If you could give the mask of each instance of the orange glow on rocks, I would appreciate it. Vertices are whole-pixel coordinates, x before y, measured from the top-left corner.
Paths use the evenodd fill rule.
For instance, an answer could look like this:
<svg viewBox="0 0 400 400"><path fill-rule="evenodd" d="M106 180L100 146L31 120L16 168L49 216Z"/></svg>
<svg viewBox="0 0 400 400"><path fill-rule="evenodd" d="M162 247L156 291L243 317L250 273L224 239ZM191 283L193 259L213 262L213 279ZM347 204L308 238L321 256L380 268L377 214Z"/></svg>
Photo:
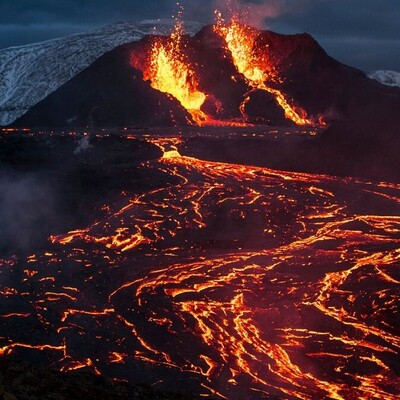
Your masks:
<svg viewBox="0 0 400 400"><path fill-rule="evenodd" d="M215 30L224 40L227 48L232 55L232 59L239 73L243 74L247 81L251 89L245 97L240 108L243 116L246 117L245 108L250 99L249 94L257 89L265 91L273 95L276 101L285 113L285 117L298 125L315 125L314 121L307 117L307 113L301 108L293 104L282 91L272 86L273 84L282 82L273 64L268 57L268 53L264 49L256 49L256 42L259 34L257 30L240 22L237 14L233 15L229 23L224 20L220 12L216 11L216 21Z"/></svg>
<svg viewBox="0 0 400 400"><path fill-rule="evenodd" d="M150 53L150 57L147 68L143 71L144 79L150 81L151 86L155 89L168 94L176 98L191 115L194 121L199 125L208 119L207 115L201 111L201 107L206 99L206 94L202 92L198 89L198 81L194 71L189 62L185 51L185 46L182 40L183 32L183 24L179 17L176 22L173 32L166 41L160 38L156 39L152 46Z"/></svg>

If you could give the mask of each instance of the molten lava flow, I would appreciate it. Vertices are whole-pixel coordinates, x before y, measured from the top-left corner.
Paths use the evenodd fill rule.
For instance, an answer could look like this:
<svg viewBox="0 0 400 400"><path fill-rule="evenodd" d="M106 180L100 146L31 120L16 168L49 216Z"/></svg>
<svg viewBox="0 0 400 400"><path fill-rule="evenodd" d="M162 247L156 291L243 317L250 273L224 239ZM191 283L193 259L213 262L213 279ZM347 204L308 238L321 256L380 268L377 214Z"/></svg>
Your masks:
<svg viewBox="0 0 400 400"><path fill-rule="evenodd" d="M86 228L52 238L47 250L19 258L0 259L0 355L55 366L61 371L86 370L122 381L146 382L153 376L156 387L165 388L176 384L177 390L190 390L204 397L260 400L268 398L291 399L397 399L400 385L398 369L399 340L400 185L275 170L260 167L202 160L184 155L186 137L147 135L146 140L159 148L164 156L141 165L140 169L160 177L174 177L173 182L133 195L120 194L110 205L109 213ZM372 199L365 205L366 196Z"/></svg>
<svg viewBox="0 0 400 400"><path fill-rule="evenodd" d="M266 91L272 94L285 113L286 118L291 120L298 125L312 125L315 123L310 119L308 119L305 111L299 107L290 104L284 93L277 89L270 86L268 82L279 82L279 78L271 62L265 52L258 54L255 47L257 36L257 32L254 28L241 24L238 20L237 15L233 16L230 23L226 24L219 12L216 12L217 22L215 29L218 34L225 40L227 48L230 52L234 63L239 73L243 74L252 88L247 94L240 108L243 116L246 117L245 112L245 107L250 99L249 95L253 91L257 89Z"/></svg>
<svg viewBox="0 0 400 400"><path fill-rule="evenodd" d="M143 71L144 79L149 80L153 88L162 92L167 93L175 97L190 114L195 122L199 125L208 120L207 115L201 111L201 107L206 99L206 95L198 89L198 82L194 71L190 65L187 56L184 52L184 44L182 43L183 29L181 20L177 20L174 31L169 38L165 41L159 38L155 41L151 49L150 59L147 68Z"/></svg>

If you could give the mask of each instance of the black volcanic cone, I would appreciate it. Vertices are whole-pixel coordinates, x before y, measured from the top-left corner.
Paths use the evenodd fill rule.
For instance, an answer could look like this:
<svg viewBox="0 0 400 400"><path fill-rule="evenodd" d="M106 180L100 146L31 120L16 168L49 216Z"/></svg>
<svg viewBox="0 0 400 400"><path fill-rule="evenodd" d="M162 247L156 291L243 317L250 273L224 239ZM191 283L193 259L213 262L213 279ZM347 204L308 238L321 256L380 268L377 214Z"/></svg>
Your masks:
<svg viewBox="0 0 400 400"><path fill-rule="evenodd" d="M152 88L149 82L145 82L141 72L132 66L146 66L153 41L163 39L147 36L140 41L118 47L100 58L92 65L34 107L13 125L34 127L43 126L54 127L77 126L185 126L192 118L177 100ZM328 55L309 34L283 35L267 31L259 31L255 44L254 52L267 58L279 78L266 84L283 92L289 103L305 110L309 117L323 115L326 122L360 119L366 131L372 129L369 121L379 109L380 118L387 125L393 126L392 121L398 107L399 90L384 86L368 78L363 72L339 63ZM207 99L201 109L215 120L241 119L240 105L252 89L242 74L238 73L231 56L223 41L215 32L211 25L200 30L195 37L184 36L182 40L188 60L198 81L199 89L207 95ZM272 125L292 125L291 121L285 118L282 109L269 93L257 91L250 93L250 98L245 107L248 122ZM371 137L379 134L376 130L366 135ZM334 137L336 128L329 131L329 135ZM349 129L345 129L346 135L351 135Z"/></svg>
<svg viewBox="0 0 400 400"><path fill-rule="evenodd" d="M144 81L141 72L131 67L129 59L134 44L127 44L119 47L101 57L94 63L35 106L13 124L17 126L40 127L113 126L138 126L136 127L186 125L191 118L178 101L150 87L149 83Z"/></svg>
<svg viewBox="0 0 400 400"><path fill-rule="evenodd" d="M239 74L232 61L231 55L225 47L223 40L217 35L212 26L208 26L199 31L194 38L186 38L188 49L187 53L191 63L194 68L199 79L199 89L209 95L202 109L215 118L223 119L236 118L241 118L240 106L245 94L249 89L248 85L243 75Z"/></svg>
<svg viewBox="0 0 400 400"><path fill-rule="evenodd" d="M245 110L248 122L255 123L260 123L275 126L296 125L293 122L285 118L285 113L283 109L279 107L273 94L262 90L255 90L248 94L248 101L245 106Z"/></svg>

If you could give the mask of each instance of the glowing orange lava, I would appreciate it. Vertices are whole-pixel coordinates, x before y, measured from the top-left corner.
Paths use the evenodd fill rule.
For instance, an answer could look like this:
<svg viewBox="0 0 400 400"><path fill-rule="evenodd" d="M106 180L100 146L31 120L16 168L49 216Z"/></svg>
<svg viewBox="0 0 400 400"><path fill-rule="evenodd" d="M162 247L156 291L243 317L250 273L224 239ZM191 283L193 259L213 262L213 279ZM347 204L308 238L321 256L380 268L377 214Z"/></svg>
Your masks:
<svg viewBox="0 0 400 400"><path fill-rule="evenodd" d="M140 169L177 178L175 183L130 196L120 195L109 214L86 228L52 237L48 249L19 259L0 260L1 299L4 305L0 317L0 356L36 360L44 354L48 362L63 372L83 369L108 376L117 381L148 379L148 371L161 375L155 387L176 382L179 390L196 381L196 393L206 398L262 400L268 398L309 400L397 399L400 386L398 368L399 340L400 184L377 183L351 178L283 171L261 167L204 160L185 155L185 136L147 135L146 140L161 149L162 157L143 164ZM371 196L370 204L364 205L365 195ZM19 275L14 275L20 265L24 266Z"/></svg>
<svg viewBox="0 0 400 400"><path fill-rule="evenodd" d="M280 80L266 52L258 52L255 47L258 34L257 30L239 22L238 16L235 14L227 25L222 17L220 12L216 11L216 21L215 31L226 41L226 46L232 56L233 61L239 73L243 74L252 89L247 94L240 108L243 116L246 117L245 111L245 107L250 99L249 94L256 89L263 90L273 95L279 105L285 111L285 117L298 125L313 125L315 122L308 118L306 112L302 109L290 103L285 94L276 88L273 88L270 84L274 82L279 82Z"/></svg>
<svg viewBox="0 0 400 400"><path fill-rule="evenodd" d="M153 88L162 92L170 94L179 101L182 105L191 115L194 121L199 125L208 120L207 115L200 109L206 99L206 94L202 92L198 89L198 82L194 71L189 62L184 50L184 45L182 41L183 31L183 24L179 17L175 25L174 31L166 41L159 38L154 43L151 50L148 67L143 72L145 80L149 80Z"/></svg>

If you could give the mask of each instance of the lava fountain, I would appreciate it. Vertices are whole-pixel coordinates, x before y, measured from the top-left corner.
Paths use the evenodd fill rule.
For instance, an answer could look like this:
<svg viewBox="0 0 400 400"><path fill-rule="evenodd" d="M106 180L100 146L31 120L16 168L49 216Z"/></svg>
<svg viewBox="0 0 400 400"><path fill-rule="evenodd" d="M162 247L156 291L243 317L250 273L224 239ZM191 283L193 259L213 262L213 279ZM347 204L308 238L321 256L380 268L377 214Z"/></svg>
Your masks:
<svg viewBox="0 0 400 400"><path fill-rule="evenodd" d="M278 74L273 64L265 51L261 51L256 48L258 34L257 30L241 23L238 15L234 13L229 23L224 20L220 12L216 10L216 21L215 30L224 40L227 48L231 54L233 62L239 72L245 77L251 89L245 96L245 98L240 107L243 117L246 118L245 107L250 99L250 94L257 89L265 91L273 95L278 104L285 111L285 117L298 125L315 125L314 121L307 117L307 113L301 108L292 104L285 94L278 89L271 86L274 83L280 83L281 79Z"/></svg>
<svg viewBox="0 0 400 400"><path fill-rule="evenodd" d="M200 109L206 99L206 94L202 92L198 89L198 80L185 52L185 45L183 41L183 24L180 12L179 14L172 33L166 40L163 38L156 38L152 44L150 51L149 59L146 67L139 67L133 59L135 67L143 70L144 79L149 81L153 88L176 98L190 114L194 122L199 125L208 120L208 116Z"/></svg>

